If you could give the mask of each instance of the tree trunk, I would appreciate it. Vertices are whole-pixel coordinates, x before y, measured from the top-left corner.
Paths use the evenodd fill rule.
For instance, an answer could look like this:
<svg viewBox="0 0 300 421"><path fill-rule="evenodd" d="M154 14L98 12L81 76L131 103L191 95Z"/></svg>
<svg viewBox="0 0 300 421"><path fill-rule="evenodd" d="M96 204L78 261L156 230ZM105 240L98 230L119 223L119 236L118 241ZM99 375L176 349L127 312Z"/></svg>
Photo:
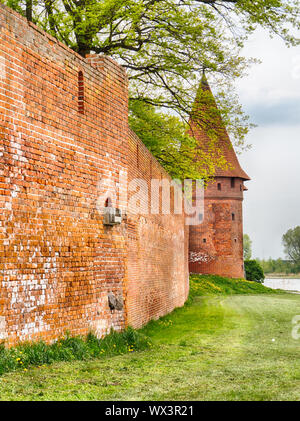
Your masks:
<svg viewBox="0 0 300 421"><path fill-rule="evenodd" d="M33 0L26 0L26 17L28 21L32 22L33 16Z"/></svg>

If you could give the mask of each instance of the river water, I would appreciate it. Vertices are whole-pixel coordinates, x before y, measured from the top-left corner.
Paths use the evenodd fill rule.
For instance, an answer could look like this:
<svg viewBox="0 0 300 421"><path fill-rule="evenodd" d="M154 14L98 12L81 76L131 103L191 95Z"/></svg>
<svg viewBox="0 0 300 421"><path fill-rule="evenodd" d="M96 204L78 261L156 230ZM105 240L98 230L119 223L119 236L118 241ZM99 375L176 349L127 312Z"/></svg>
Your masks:
<svg viewBox="0 0 300 421"><path fill-rule="evenodd" d="M300 279L294 279L274 278L270 279L266 278L263 284L268 287L275 289L280 289L292 291L299 291L300 293Z"/></svg>

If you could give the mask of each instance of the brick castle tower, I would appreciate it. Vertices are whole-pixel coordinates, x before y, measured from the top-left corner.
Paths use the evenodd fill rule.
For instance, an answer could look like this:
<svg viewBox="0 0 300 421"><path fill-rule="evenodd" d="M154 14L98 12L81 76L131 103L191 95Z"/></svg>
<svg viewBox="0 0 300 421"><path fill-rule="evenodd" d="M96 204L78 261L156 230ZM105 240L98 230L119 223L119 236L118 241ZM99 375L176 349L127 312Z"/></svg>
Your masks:
<svg viewBox="0 0 300 421"><path fill-rule="evenodd" d="M190 226L189 251L189 269L191 273L213 274L235 278L244 277L243 246L243 222L242 209L243 193L246 188L243 183L250 179L240 166L226 129L222 121L215 101L205 76L203 76L190 120L190 133L198 141L199 149L207 151L212 147L226 158L228 165L227 169L216 168L214 179L209 182L204 194L204 215L199 215L202 219L202 224ZM203 113L204 108L210 107L209 114L213 114L213 124L208 121L203 122L205 113ZM207 133L212 124L217 138L212 142ZM200 98L207 98L203 102Z"/></svg>

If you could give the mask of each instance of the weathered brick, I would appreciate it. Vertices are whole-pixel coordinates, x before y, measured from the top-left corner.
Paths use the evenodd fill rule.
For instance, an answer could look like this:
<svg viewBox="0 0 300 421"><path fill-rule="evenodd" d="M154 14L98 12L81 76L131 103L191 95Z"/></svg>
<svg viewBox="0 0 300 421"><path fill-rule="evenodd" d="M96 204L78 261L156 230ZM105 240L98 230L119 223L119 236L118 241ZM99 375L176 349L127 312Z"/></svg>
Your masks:
<svg viewBox="0 0 300 421"><path fill-rule="evenodd" d="M98 212L99 182L106 179L116 188L121 171L127 172L129 181L135 177L143 177L150 183L151 174L167 176L139 139L129 134L128 121L128 91L126 74L123 68L107 57L90 56L84 59L13 11L0 4L0 293L1 336L10 346L18 341L44 339L49 342L69 330L71 334L85 334L92 329L100 336L106 334L112 328L119 330L129 324L138 327L184 303L188 292L187 244L188 235L183 216L167 215L132 215L128 209L121 225L110 227L103 226L103 216ZM125 306L123 310L110 310L107 298L109 292L124 298ZM127 208L117 192L116 205Z"/></svg>

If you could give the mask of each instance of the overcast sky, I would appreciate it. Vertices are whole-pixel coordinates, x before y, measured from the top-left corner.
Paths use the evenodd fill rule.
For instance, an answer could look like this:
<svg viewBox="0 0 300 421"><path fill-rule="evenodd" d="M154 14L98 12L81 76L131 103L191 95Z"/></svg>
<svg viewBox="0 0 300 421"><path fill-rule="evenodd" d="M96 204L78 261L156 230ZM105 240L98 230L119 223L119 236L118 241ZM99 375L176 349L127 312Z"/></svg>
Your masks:
<svg viewBox="0 0 300 421"><path fill-rule="evenodd" d="M300 89L300 47L287 48L282 40L278 38L270 39L267 32L257 31L248 42L244 51L245 56L257 57L262 60L262 64L252 66L249 72L249 76L239 81L238 86L238 93L245 110L250 116L252 121L258 125L247 137L248 143L252 144L252 149L238 156L241 164L252 180L246 183L249 191L245 192L244 209L244 232L249 234L253 242L253 257L268 258L284 257L281 239L283 234L290 228L300 225Z"/></svg>

